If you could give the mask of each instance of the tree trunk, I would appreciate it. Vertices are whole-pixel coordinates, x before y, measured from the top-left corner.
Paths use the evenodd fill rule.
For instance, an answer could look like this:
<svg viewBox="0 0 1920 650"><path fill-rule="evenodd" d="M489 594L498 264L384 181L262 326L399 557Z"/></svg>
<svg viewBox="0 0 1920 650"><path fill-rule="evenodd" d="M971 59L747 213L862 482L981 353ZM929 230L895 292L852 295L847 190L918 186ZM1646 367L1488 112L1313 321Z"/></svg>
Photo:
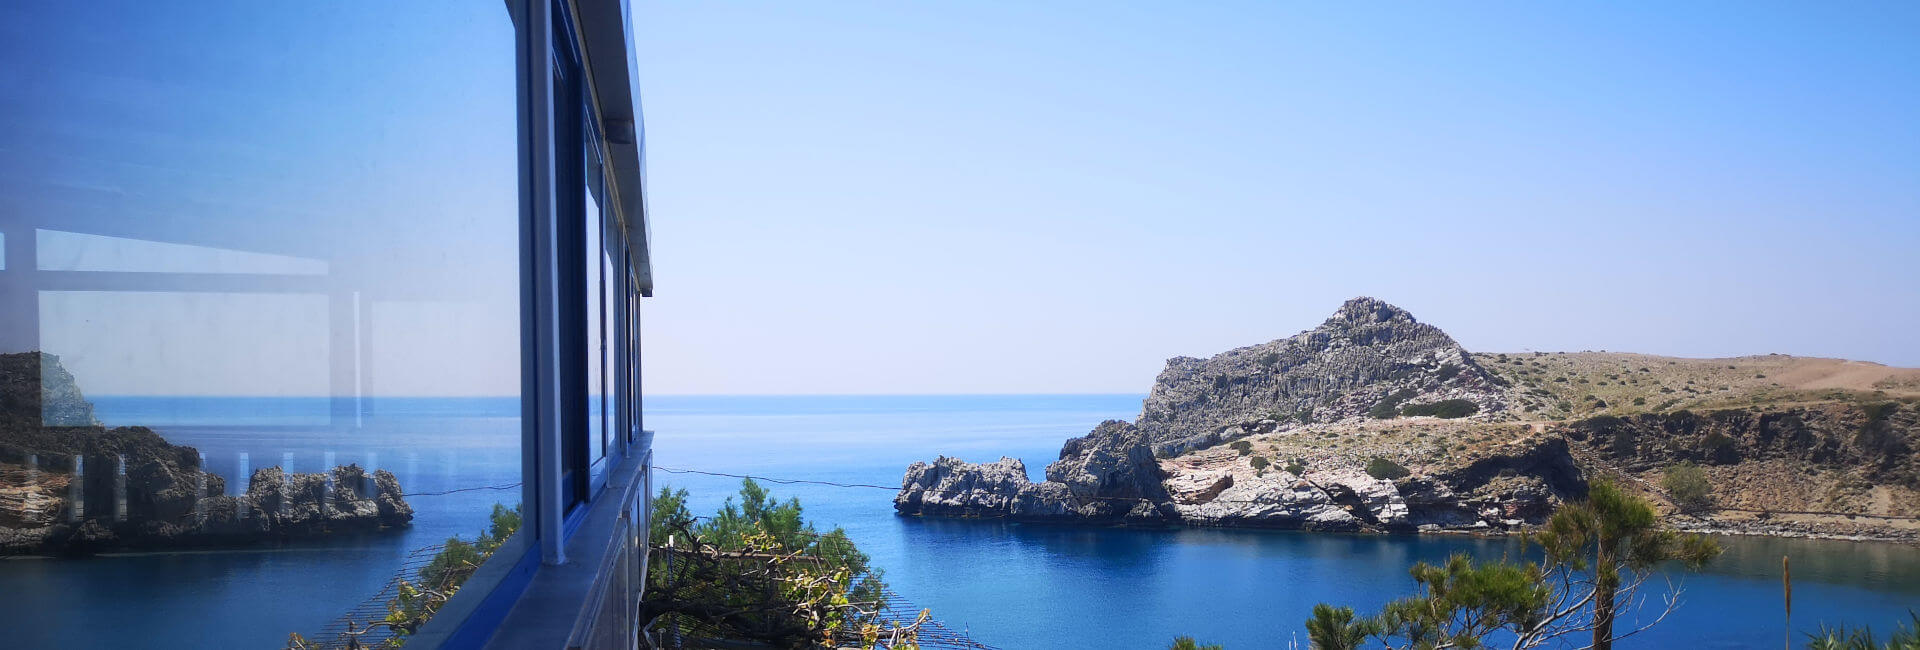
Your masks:
<svg viewBox="0 0 1920 650"><path fill-rule="evenodd" d="M1594 566L1595 580L1593 641L1592 650L1612 650L1613 637L1612 632L1616 616L1615 599L1619 581L1618 568L1614 562L1608 541L1603 539L1599 545Z"/></svg>

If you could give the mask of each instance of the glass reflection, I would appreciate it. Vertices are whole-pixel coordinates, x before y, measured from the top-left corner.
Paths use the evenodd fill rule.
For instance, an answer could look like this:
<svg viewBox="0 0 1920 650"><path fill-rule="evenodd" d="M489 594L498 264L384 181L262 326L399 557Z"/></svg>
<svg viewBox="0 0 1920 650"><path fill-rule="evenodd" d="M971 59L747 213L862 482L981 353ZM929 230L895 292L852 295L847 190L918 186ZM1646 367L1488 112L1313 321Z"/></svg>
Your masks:
<svg viewBox="0 0 1920 650"><path fill-rule="evenodd" d="M0 611L11 644L29 647L143 647L156 638L190 638L215 647L279 647L293 631L312 635L382 589L414 550L483 531L493 504L516 505L520 480L518 190L512 25L500 4L363 6L231 2L192 6L113 3L12 3L0 8L0 76L17 89L0 107L7 142L0 153L0 298L0 555L70 557L52 563L0 562L0 593L33 594Z"/></svg>

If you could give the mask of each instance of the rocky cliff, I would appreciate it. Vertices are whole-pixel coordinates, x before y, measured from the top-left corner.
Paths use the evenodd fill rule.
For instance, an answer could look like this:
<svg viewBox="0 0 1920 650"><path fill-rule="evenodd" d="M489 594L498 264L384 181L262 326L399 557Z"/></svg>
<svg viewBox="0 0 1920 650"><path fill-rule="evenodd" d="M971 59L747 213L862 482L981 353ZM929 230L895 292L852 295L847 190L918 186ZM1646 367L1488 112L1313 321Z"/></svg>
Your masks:
<svg viewBox="0 0 1920 650"><path fill-rule="evenodd" d="M1920 371L1860 363L1772 355L1734 359L1683 359L1612 353L1472 354L1439 330L1378 299L1350 300L1320 326L1298 335L1201 359L1174 358L1157 378L1137 423L1107 422L1066 444L1041 483L1030 482L1018 459L977 465L950 458L910 466L894 506L902 515L1339 530L1514 530L1543 521L1562 502L1584 497L1590 476L1609 476L1653 499L1683 528L1920 540ZM1661 483L1664 473L1684 462L1702 467L1712 483L1711 508L1675 507Z"/></svg>
<svg viewBox="0 0 1920 650"><path fill-rule="evenodd" d="M73 379L54 356L28 353L0 355L0 555L31 553L70 554L119 549L241 544L403 526L413 517L393 474L350 465L315 474L285 474L275 466L254 471L243 494L228 496L225 478L201 468L198 450L171 444L147 427L101 427Z"/></svg>
<svg viewBox="0 0 1920 650"><path fill-rule="evenodd" d="M1137 424L1105 421L1086 436L1068 441L1040 484L1029 481L1018 459L975 466L949 457L909 467L895 506L901 514L1129 523L1162 523L1339 530L1506 526L1536 519L1551 501L1585 490L1563 444L1545 443L1463 464L1441 477L1410 479L1370 475L1362 465L1334 463L1282 466L1264 460L1256 467L1222 444L1257 436L1290 436L1338 423L1362 419L1382 403L1414 405L1456 400L1485 415L1505 410L1501 385L1449 336L1400 309L1370 297L1350 300L1317 328L1269 343L1232 350L1204 360L1183 357L1170 360L1155 382ZM1528 485L1487 493L1496 478L1534 474Z"/></svg>
<svg viewBox="0 0 1920 650"><path fill-rule="evenodd" d="M931 463L917 462L908 467L896 505L899 512L951 517L1011 517L1021 519L1143 523L1169 520L1168 495L1143 431L1125 422L1107 421L1085 436L1067 441L1058 460L1046 467L1046 482L1032 483L1023 462L1009 457L987 464L971 464L944 456Z"/></svg>
<svg viewBox="0 0 1920 650"><path fill-rule="evenodd" d="M1360 416L1391 396L1409 404L1464 398L1486 413L1505 409L1504 394L1497 379L1484 370L1460 345L1438 328L1417 321L1410 313L1377 299L1361 297L1346 302L1320 326L1291 337L1228 351L1206 359L1179 357L1169 360L1145 400L1138 423L1160 455L1169 456L1254 433L1266 433Z"/></svg>

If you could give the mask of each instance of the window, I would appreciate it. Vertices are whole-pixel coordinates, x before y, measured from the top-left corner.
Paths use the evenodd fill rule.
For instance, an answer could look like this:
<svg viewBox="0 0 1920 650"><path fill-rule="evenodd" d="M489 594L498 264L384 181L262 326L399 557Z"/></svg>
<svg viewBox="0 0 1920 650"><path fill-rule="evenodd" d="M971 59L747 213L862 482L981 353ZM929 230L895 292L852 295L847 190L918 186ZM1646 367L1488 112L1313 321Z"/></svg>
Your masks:
<svg viewBox="0 0 1920 650"><path fill-rule="evenodd" d="M638 197L626 7L616 0L514 0L428 5L61 3L0 4L0 75L17 91L0 104L0 483L0 555L75 554L71 562L0 562L0 593L33 595L0 613L10 647L128 647L183 639L213 647L282 647L295 632L323 647L346 647L348 631L387 617L400 580L450 593L432 561L473 542L486 558L408 642L408 647L477 646L507 630L523 636L508 647L570 645L539 625L504 625L506 612L553 621L619 610L592 625L595 634L631 625L634 582L628 570L646 556L613 528L637 528L631 489L646 477L626 443L637 394L636 265L646 261ZM596 601L517 607L542 579L580 581L578 574L542 569L570 553L595 567ZM512 519L517 507L527 525L507 538L478 536ZM628 135L621 143L604 141L603 114ZM609 82L583 64L590 58L620 75ZM357 641L376 646L386 627Z"/></svg>
<svg viewBox="0 0 1920 650"><path fill-rule="evenodd" d="M456 535L470 541L488 526L492 505L515 506L521 500L520 231L514 24L500 3L353 5L228 2L215 5L136 3L10 3L0 9L0 73L11 89L0 107L0 249L0 457L0 554L133 552L56 562L0 562L0 593L19 594L5 615L9 647L139 647L155 639L187 639L210 647L282 647L292 632L319 639L365 603L385 614L381 593L408 564Z"/></svg>

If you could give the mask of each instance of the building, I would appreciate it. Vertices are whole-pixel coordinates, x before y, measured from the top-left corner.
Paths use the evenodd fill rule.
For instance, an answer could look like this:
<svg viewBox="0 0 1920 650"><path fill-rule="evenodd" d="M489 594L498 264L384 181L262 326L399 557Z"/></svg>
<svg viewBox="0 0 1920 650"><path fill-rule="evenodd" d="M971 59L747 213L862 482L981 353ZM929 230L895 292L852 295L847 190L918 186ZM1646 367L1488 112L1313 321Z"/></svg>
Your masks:
<svg viewBox="0 0 1920 650"><path fill-rule="evenodd" d="M128 559L111 581L80 560L33 572L0 570L0 585L62 595L11 613L14 647L120 645L234 647L301 633L325 645L313 622L336 620L392 583L418 548L481 532L492 504L519 509L523 523L410 638L408 647L633 648L644 572L649 441L640 418L640 300L651 292L642 124L630 16L625 0L508 0L502 3L18 3L0 9L0 130L0 352L18 360L14 380L39 387L7 402L0 451L0 528L32 532L44 552L104 530L103 547L191 546L219 534L303 553L212 553L186 564ZM367 532L352 510L383 498L375 475L392 473L413 517L406 530ZM302 501L299 485L319 485L321 502ZM165 443L141 442L137 429L149 426ZM132 591L92 588L151 579Z"/></svg>

